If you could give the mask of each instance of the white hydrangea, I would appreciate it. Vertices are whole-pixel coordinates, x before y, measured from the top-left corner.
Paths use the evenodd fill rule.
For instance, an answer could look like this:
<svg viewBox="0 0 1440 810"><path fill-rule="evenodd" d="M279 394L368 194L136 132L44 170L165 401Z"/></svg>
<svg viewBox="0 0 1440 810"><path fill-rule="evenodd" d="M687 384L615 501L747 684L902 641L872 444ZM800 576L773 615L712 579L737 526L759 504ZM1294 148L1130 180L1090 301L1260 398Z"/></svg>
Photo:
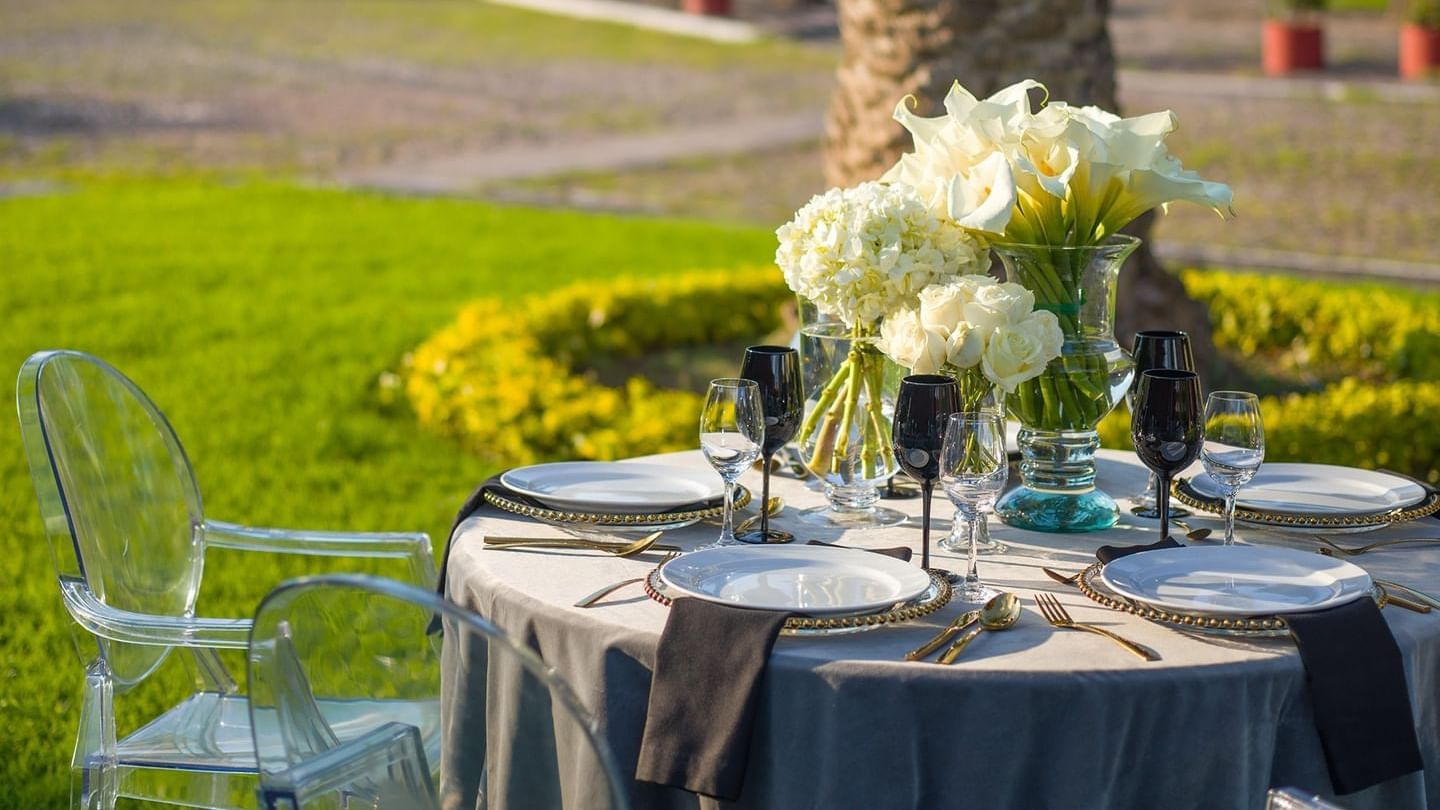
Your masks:
<svg viewBox="0 0 1440 810"><path fill-rule="evenodd" d="M817 304L821 312L837 316L851 326L868 324L915 303L919 292L932 283L969 272L983 272L988 265L987 248L954 222L936 216L927 203L908 185L870 182L848 189L833 189L817 196L797 212L794 219L777 230L779 245L775 258L791 290Z"/></svg>

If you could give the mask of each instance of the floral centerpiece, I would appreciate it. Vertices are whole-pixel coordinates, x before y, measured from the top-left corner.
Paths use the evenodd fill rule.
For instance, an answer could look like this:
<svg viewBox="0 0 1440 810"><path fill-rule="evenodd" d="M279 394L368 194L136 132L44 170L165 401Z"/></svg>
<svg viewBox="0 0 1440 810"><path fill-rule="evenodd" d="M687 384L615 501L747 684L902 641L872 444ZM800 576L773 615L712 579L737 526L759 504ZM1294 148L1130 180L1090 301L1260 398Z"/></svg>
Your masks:
<svg viewBox="0 0 1440 810"><path fill-rule="evenodd" d="M1033 111L1029 94L1045 87L1027 79L980 100L956 83L945 99L945 114L931 119L913 115L908 96L897 105L894 118L913 135L915 151L902 157L881 180L913 188L938 216L946 216L1000 255L1009 280L1032 292L1036 308L1053 314L1064 336L1061 351L1040 373L1006 389L1006 408L1025 425L1021 435L1026 486L1009 494L998 509L1003 519L1032 529L1082 531L1111 526L1119 513L1112 500L1094 488L1093 451L1099 446L1094 428L1128 387L1134 366L1113 341L1114 283L1123 260L1139 243L1118 231L1144 212L1177 201L1200 203L1223 214L1231 210L1229 186L1204 180L1169 153L1164 140L1176 128L1176 116L1168 111L1124 119L1096 107L1076 107L1054 100Z"/></svg>
<svg viewBox="0 0 1440 810"><path fill-rule="evenodd" d="M928 288L985 268L989 258L980 240L904 184L871 182L847 189L833 189L814 198L778 231L777 262L789 287L802 299L802 312L814 312L816 321L802 325L801 346L809 389L806 415L797 438L809 469L826 481L831 507L827 520L841 513L849 514L848 525L875 520L876 485L895 473L895 463L890 448L891 397L887 358L877 344L887 317L918 306L921 293Z"/></svg>

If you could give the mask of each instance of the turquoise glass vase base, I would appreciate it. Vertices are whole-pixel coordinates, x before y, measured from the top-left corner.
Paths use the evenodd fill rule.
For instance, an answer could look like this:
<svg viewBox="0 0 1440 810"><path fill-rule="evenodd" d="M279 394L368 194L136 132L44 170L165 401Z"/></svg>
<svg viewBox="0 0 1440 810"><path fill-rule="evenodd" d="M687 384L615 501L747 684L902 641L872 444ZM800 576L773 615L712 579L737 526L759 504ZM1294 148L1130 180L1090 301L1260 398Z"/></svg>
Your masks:
<svg viewBox="0 0 1440 810"><path fill-rule="evenodd" d="M1021 486L1004 495L996 506L996 514L1008 525L1027 530L1060 533L1079 533L1105 530L1116 524L1119 517L1119 510L1115 500L1097 488L1084 493L1066 492L1046 492Z"/></svg>

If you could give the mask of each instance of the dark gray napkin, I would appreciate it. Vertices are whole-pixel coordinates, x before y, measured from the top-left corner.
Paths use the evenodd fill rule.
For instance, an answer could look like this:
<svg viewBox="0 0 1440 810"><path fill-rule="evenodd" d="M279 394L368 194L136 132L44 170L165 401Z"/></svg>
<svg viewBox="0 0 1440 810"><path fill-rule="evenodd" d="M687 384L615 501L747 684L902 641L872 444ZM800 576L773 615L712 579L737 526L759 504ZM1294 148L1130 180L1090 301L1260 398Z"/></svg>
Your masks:
<svg viewBox="0 0 1440 810"><path fill-rule="evenodd" d="M1288 616L1286 620L1304 663L1313 712L1335 793L1349 794L1422 768L1401 652L1377 605L1367 597L1330 609Z"/></svg>
<svg viewBox="0 0 1440 810"><path fill-rule="evenodd" d="M788 613L734 607L692 598L675 599L658 645L636 775L636 779L671 786L724 800L736 800L743 785L756 703L769 655Z"/></svg>
<svg viewBox="0 0 1440 810"><path fill-rule="evenodd" d="M1142 552L1172 548L1182 548L1182 544L1167 536L1158 541L1148 544L1115 546L1111 545L1102 546L1096 550L1096 558L1102 563L1107 563L1128 555Z"/></svg>

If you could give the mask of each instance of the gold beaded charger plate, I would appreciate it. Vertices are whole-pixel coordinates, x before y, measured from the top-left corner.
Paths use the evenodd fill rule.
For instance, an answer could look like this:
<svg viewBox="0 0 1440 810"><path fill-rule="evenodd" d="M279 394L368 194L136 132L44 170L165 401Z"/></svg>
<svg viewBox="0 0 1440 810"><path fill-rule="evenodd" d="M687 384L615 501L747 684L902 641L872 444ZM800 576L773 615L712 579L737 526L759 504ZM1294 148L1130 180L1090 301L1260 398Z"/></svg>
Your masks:
<svg viewBox="0 0 1440 810"><path fill-rule="evenodd" d="M1382 528L1389 525L1421 519L1440 512L1440 491L1427 491L1413 504L1368 511L1328 512L1274 511L1237 504L1236 519L1242 522L1281 530L1302 531L1320 530L1339 533L1364 532ZM1223 514L1224 500L1199 491L1191 479L1178 479L1173 491L1177 500L1188 507L1215 514Z"/></svg>
<svg viewBox="0 0 1440 810"><path fill-rule="evenodd" d="M1097 562L1084 569L1076 580L1076 585L1085 596L1105 607L1137 616L1185 632L1230 637L1258 639L1269 638L1288 638L1290 633L1283 617L1278 615L1237 616L1181 611L1157 607L1122 596L1107 587L1099 575L1104 564ZM1374 584L1368 594L1382 608L1387 604L1387 597L1383 588Z"/></svg>
<svg viewBox="0 0 1440 810"><path fill-rule="evenodd" d="M914 620L933 613L948 604L954 593L944 573L929 570L930 583L924 592L915 598L878 611L818 617L794 615L787 619L781 631L782 635L800 637L847 635ZM660 566L656 566L645 579L644 588L648 597L667 607L678 595L665 583L660 574Z"/></svg>
<svg viewBox="0 0 1440 810"><path fill-rule="evenodd" d="M493 492L487 491L484 496L486 503L504 511L563 527L581 529L604 527L613 530L653 531L679 529L703 520L720 517L723 512L723 505L699 509L653 513L606 513L558 510L537 506ZM734 505L738 509L750 504L752 496L747 488L739 486Z"/></svg>

